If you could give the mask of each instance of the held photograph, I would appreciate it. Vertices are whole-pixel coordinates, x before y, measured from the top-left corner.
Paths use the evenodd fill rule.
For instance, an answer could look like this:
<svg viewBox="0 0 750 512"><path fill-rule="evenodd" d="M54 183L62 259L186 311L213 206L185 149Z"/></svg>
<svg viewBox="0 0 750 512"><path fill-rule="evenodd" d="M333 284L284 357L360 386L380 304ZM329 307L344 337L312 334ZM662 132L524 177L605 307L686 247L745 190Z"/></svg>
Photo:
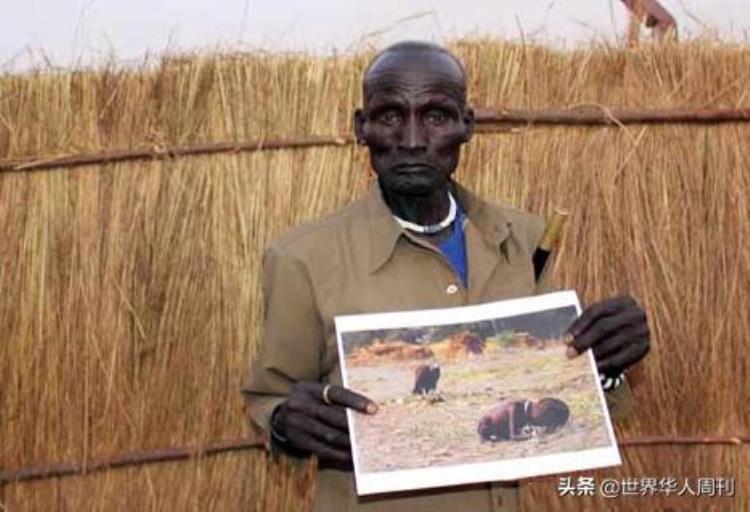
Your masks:
<svg viewBox="0 0 750 512"><path fill-rule="evenodd" d="M581 311L575 292L569 291L459 308L343 316L335 318L344 385L379 403L379 412L370 416L348 411L357 491L361 495L497 480L511 480L538 475L616 465L621 462L592 354L572 359L565 358L564 333Z"/></svg>

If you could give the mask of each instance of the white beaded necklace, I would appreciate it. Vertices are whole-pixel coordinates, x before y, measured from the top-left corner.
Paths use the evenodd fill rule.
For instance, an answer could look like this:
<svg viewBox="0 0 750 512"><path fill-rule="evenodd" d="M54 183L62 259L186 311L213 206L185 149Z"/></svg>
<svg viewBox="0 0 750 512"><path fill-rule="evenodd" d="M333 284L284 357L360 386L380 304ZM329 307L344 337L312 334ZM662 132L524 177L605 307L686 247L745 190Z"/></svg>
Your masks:
<svg viewBox="0 0 750 512"><path fill-rule="evenodd" d="M457 212L457 204L452 194L448 191L448 195L450 203L449 211L447 215L443 220L436 224L430 225L421 225L404 220L395 215L394 216L395 219L403 228L420 233L427 234L432 234L440 231L444 229L454 222Z"/></svg>

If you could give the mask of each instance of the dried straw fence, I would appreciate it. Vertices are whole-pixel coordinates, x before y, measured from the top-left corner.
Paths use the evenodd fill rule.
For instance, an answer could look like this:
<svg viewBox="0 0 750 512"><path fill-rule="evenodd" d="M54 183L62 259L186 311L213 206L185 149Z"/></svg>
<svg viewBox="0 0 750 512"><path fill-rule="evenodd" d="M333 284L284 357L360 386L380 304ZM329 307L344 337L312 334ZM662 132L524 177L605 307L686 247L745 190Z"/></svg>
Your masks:
<svg viewBox="0 0 750 512"><path fill-rule="evenodd" d="M157 70L51 73L0 78L0 417L0 510L305 510L314 469L296 475L287 464L271 466L248 433L239 386L260 335L259 265L262 248L285 229L328 212L362 193L368 181L366 154L349 139L351 109L359 102L359 76L368 56L319 59L272 55L237 55L228 57L167 60ZM558 284L577 288L587 301L628 290L642 301L651 317L654 350L633 378L637 412L617 426L625 460L624 467L596 473L621 477L735 477L737 498L628 498L617 502L596 498L558 498L555 478L526 483L522 497L529 510L651 510L670 506L686 510L750 510L750 448L747 443L750 409L742 398L750 387L749 349L750 307L750 125L745 122L750 104L750 49L696 43L635 50L599 49L562 53L536 48L481 41L455 45L471 75L471 98L474 106L521 109L510 113L485 112L481 132L465 151L459 179L483 195L544 214L561 204L574 211L554 273ZM665 445L665 436L719 437L711 444L685 438L686 445ZM593 109L574 116L564 109L583 106Z"/></svg>

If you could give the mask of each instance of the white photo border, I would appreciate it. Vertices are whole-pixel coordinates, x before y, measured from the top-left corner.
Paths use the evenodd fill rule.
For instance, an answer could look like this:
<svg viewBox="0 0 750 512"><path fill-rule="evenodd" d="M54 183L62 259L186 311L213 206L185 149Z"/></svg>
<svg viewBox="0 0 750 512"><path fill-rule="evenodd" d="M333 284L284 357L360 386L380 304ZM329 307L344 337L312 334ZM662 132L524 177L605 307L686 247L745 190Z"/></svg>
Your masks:
<svg viewBox="0 0 750 512"><path fill-rule="evenodd" d="M357 494L364 495L494 481L516 480L529 477L621 465L620 455L592 351L588 349L584 355L590 362L592 384L597 389L601 408L608 434L609 446L594 449L535 456L491 462L464 464L442 467L374 472L362 472L359 466L356 435L353 422L355 412L347 409L347 414L353 457ZM366 330L435 326L483 321L516 316L573 306L579 316L582 311L576 292L571 289L547 294L462 307L336 316L335 323L343 386L348 387L348 378L342 334Z"/></svg>

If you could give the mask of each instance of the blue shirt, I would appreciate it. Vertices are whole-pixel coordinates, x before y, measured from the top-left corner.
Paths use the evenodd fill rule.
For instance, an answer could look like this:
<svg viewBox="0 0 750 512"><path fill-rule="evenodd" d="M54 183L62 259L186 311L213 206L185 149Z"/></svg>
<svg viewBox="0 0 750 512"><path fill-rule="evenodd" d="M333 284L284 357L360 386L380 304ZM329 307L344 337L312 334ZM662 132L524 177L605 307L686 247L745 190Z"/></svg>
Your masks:
<svg viewBox="0 0 750 512"><path fill-rule="evenodd" d="M465 288L467 287L467 262L465 238L463 226L464 222L464 214L459 206L455 218L453 225L453 231L450 237L438 245L439 250L448 258L454 270L459 276Z"/></svg>

